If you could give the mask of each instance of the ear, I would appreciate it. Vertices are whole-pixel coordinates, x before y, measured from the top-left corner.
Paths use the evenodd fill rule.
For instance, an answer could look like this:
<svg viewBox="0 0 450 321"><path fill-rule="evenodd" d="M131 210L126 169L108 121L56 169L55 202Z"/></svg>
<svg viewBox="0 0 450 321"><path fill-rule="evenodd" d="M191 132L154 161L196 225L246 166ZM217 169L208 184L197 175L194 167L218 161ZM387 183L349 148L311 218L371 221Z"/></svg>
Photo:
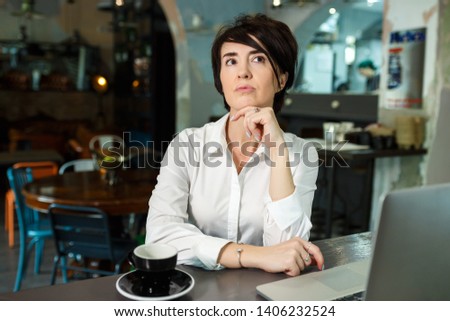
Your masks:
<svg viewBox="0 0 450 321"><path fill-rule="evenodd" d="M280 86L279 91L283 90L285 86L288 79L288 75L290 75L286 72L287 73L280 74L279 78L279 82Z"/></svg>

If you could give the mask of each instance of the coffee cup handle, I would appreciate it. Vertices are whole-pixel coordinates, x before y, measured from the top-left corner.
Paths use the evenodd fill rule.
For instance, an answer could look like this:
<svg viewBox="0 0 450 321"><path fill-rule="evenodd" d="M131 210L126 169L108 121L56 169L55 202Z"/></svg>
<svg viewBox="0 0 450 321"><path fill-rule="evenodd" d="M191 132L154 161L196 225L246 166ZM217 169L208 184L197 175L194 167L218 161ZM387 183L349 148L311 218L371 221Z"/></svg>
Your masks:
<svg viewBox="0 0 450 321"><path fill-rule="evenodd" d="M134 268L135 264L135 263L133 251L130 251L128 255L128 258L129 264L133 266Z"/></svg>

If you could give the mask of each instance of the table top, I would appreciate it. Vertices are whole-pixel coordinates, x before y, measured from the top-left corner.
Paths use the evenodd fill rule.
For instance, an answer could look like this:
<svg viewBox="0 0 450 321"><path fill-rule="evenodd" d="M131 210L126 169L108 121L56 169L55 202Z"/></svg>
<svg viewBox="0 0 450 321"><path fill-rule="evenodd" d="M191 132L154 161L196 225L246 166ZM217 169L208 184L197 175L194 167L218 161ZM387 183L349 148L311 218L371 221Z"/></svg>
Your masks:
<svg viewBox="0 0 450 321"><path fill-rule="evenodd" d="M416 156L425 155L428 151L425 149L382 149L378 150L374 149L361 149L359 150L349 150L340 152L341 155L343 155L344 159L355 160L371 159L380 158L393 157Z"/></svg>
<svg viewBox="0 0 450 321"><path fill-rule="evenodd" d="M335 157L338 155L346 160L372 160L378 158L396 157L415 156L425 155L427 153L427 149L408 149L410 150L402 149L382 149L378 150L374 149L348 149L340 150L338 146L333 149L322 149L318 150L319 156L323 158L327 156L330 157Z"/></svg>
<svg viewBox="0 0 450 321"><path fill-rule="evenodd" d="M53 203L82 206L91 206L100 208L110 215L120 215L132 213L147 213L148 209L148 202L152 191L156 184L156 179L158 174L158 170L146 169L129 169L117 171L118 182L114 185L109 185L100 171L74 172L65 173L61 175L50 176L39 179L25 185L23 191L27 205L40 211L47 211L48 207Z"/></svg>
<svg viewBox="0 0 450 321"><path fill-rule="evenodd" d="M323 158L327 156L334 157L338 155L344 159L349 160L371 160L378 158L423 155L427 153L427 150L423 148L415 149L401 149L397 148L393 149L373 149L366 145L361 145L355 144L345 141L334 143L327 143L323 138L307 138L306 140L314 144L319 154L319 156Z"/></svg>
<svg viewBox="0 0 450 321"><path fill-rule="evenodd" d="M195 285L192 291L179 299L187 301L193 300L210 301L240 301L265 300L256 293L256 286L265 283L279 280L288 277L281 273L274 274L255 269L226 269L219 271L207 271L199 268L188 266L178 266L178 268L190 274L195 280ZM80 300L91 301L100 300L104 301L113 300L129 300L117 292L115 284L120 275L104 277L80 281L74 281L67 284L58 284L58 285L25 290L15 293L0 294L0 300L52 300L56 301L63 300ZM320 247L324 256L326 268L330 268L351 262L362 260L370 257L372 245L371 232L350 235L313 242ZM302 273L317 272L317 268L310 267Z"/></svg>

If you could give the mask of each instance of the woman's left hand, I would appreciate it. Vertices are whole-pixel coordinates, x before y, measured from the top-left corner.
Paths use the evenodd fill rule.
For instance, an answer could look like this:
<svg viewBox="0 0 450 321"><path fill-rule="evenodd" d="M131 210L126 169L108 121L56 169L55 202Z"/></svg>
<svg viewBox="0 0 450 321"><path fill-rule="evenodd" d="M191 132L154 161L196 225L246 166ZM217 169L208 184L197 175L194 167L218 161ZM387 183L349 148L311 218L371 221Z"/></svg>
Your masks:
<svg viewBox="0 0 450 321"><path fill-rule="evenodd" d="M274 143L277 145L284 142L283 133L279 125L272 107L257 107L249 106L242 109L232 116L232 121L235 121L244 116L244 128L249 137L253 136L257 141L261 141L264 143Z"/></svg>

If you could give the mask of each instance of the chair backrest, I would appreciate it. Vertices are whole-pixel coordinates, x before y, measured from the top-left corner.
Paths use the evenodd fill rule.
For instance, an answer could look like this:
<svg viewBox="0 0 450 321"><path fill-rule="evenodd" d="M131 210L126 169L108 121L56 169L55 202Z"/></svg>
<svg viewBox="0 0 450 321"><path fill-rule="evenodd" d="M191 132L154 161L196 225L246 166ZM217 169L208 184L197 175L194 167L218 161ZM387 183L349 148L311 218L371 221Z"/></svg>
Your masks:
<svg viewBox="0 0 450 321"><path fill-rule="evenodd" d="M59 256L65 256L71 253L85 257L103 259L115 261L111 240L108 216L102 210L92 207L85 207L56 204L51 204L48 211L50 219L57 251Z"/></svg>
<svg viewBox="0 0 450 321"><path fill-rule="evenodd" d="M33 178L36 179L47 176L56 175L58 174L58 166L59 165L54 162L50 161L38 161L34 162L19 162L14 164L12 167L16 169L21 168L31 168Z"/></svg>
<svg viewBox="0 0 450 321"><path fill-rule="evenodd" d="M77 159L64 163L59 169L59 174L63 174L67 171L79 172L86 171L93 171L95 168L95 161L92 159Z"/></svg>
<svg viewBox="0 0 450 321"><path fill-rule="evenodd" d="M16 210L21 238L25 238L27 233L28 225L37 222L39 219L39 214L34 210L26 206L24 197L22 193L22 189L25 184L32 182L33 178L31 168L15 168L11 167L7 169L7 175L10 186L15 196Z"/></svg>

